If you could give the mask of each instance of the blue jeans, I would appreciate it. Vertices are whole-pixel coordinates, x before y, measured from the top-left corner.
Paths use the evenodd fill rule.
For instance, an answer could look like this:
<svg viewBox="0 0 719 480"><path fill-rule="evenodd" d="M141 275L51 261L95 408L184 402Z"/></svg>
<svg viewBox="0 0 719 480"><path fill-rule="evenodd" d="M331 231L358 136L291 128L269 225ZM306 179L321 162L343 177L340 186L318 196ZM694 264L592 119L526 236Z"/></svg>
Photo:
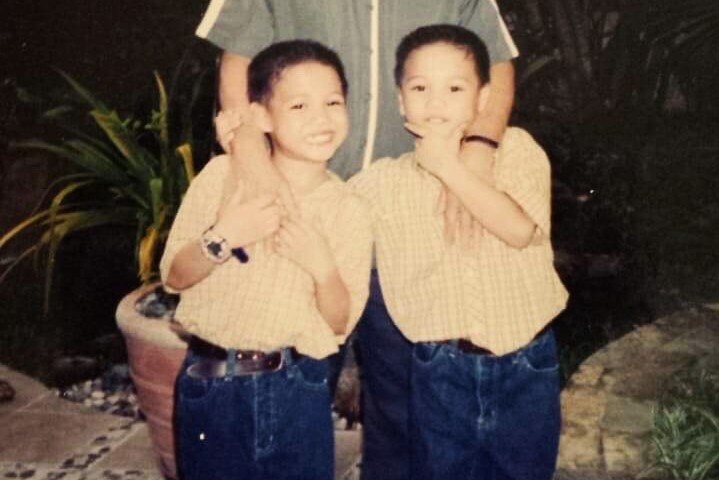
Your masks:
<svg viewBox="0 0 719 480"><path fill-rule="evenodd" d="M394 324L385 306L376 271L372 270L369 300L357 327L361 379L363 430L363 456L360 476L364 480L409 480L410 455L409 428L409 393L412 344L403 336Z"/></svg>
<svg viewBox="0 0 719 480"><path fill-rule="evenodd" d="M176 424L180 477L185 480L332 480L334 475L334 442L327 377L327 361L303 357L295 362L287 352L283 352L285 364L281 370L240 376L229 376L204 380L187 376L186 369L199 357L190 350L177 381L176 398Z"/></svg>
<svg viewBox="0 0 719 480"><path fill-rule="evenodd" d="M411 383L412 479L513 480L551 480L555 468L560 428L559 379L555 340L551 331L541 335L527 346L509 354L497 357L465 353L452 344L418 343L413 349Z"/></svg>

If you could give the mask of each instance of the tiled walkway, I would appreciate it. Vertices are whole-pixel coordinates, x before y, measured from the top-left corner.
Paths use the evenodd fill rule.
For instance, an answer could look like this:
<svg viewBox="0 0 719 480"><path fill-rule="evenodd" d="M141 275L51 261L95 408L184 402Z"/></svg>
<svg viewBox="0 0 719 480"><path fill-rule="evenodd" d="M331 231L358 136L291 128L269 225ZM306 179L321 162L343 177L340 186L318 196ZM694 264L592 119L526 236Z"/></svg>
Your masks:
<svg viewBox="0 0 719 480"><path fill-rule="evenodd" d="M57 398L54 393L38 382L0 364L0 379L8 380L16 391L15 400L0 405L0 479L89 480L162 480L162 476L156 467L146 425L141 421L115 416ZM346 480L354 478L359 450L359 431L336 431L336 478Z"/></svg>

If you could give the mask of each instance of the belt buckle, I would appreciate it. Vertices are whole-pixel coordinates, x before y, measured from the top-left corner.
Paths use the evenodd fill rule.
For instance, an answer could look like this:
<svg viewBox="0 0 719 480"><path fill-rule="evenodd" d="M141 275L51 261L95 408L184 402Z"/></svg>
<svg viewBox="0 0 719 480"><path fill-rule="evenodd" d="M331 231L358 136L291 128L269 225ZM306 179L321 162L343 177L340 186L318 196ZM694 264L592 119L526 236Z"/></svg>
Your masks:
<svg viewBox="0 0 719 480"><path fill-rule="evenodd" d="M188 367L187 366L186 372L189 377L196 379L201 379L205 380L224 377L227 373L227 360L204 359L200 359ZM250 358L236 361L233 376L237 376L250 375L255 373L266 372L274 373L282 369L285 363L284 353L278 350L279 358L279 362L272 368L264 368L260 366L247 370L247 365L258 360ZM268 361L266 357L262 360ZM248 362L244 364L241 362Z"/></svg>

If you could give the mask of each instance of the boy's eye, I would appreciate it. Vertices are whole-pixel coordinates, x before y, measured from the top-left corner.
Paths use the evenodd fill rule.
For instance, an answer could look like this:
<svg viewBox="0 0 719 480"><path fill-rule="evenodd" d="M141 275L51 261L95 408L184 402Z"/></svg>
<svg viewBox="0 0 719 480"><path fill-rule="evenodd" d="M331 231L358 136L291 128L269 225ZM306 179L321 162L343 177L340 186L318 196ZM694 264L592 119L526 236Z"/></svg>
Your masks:
<svg viewBox="0 0 719 480"><path fill-rule="evenodd" d="M411 87L411 89L412 91L423 92L427 89L426 88L424 85L415 85Z"/></svg>
<svg viewBox="0 0 719 480"><path fill-rule="evenodd" d="M294 110L301 110L305 108L305 104L303 103L295 103L297 104L292 104L290 108Z"/></svg>
<svg viewBox="0 0 719 480"><path fill-rule="evenodd" d="M451 92L459 92L465 90L460 86L451 86L450 89Z"/></svg>
<svg viewBox="0 0 719 480"><path fill-rule="evenodd" d="M328 106L340 106L344 105L344 101L340 100L332 100L327 103Z"/></svg>

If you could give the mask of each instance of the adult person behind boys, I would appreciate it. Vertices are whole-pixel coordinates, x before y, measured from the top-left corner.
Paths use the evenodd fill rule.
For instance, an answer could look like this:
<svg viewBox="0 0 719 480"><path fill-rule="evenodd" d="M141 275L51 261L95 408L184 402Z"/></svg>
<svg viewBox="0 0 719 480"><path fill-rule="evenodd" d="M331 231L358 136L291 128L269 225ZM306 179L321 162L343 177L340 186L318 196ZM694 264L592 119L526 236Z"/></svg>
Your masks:
<svg viewBox="0 0 719 480"><path fill-rule="evenodd" d="M412 147L412 137L402 128L402 120L396 109L396 96L392 72L394 51L402 37L419 26L441 22L461 25L477 32L489 46L493 80L487 106L471 127L471 132L498 141L506 126L513 100L514 84L511 60L517 53L494 0L319 0L315 1L285 0L212 0L196 33L224 50L220 70L220 102L224 110L245 110L245 70L250 58L268 42L293 38L312 38L333 47L345 62L352 91L348 100L352 127L347 141L333 158L330 168L345 179L378 157L399 155ZM362 363L362 385L363 445L362 478L369 480L407 479L409 462L407 423L410 345L393 325L386 311L377 279L373 273L368 305L357 330ZM233 142L235 165L242 177L273 191L277 182L268 162L263 162L264 146L252 132L252 124L241 126ZM492 154L494 147L481 142L464 144L461 154L471 168L483 165ZM468 213L458 214L449 194L446 211L448 234L452 235L454 225L461 225L466 237L468 229ZM234 128L231 114L226 127L218 120L219 137L227 127Z"/></svg>
<svg viewBox="0 0 719 480"><path fill-rule="evenodd" d="M404 38L397 49L395 75L405 126L417 136L415 149L395 159L380 159L348 182L373 205L376 259L387 308L399 330L413 343L411 405L412 479L513 479L550 480L555 466L560 425L558 369L554 336L546 326L566 305L567 294L554 269L550 233L550 168L546 155L525 130L508 128L494 159L483 166L481 176L470 171L460 160L461 143L475 140L463 132L481 109L489 74L487 49L473 32L451 24L421 27ZM444 186L456 195L485 231L467 245L451 244L443 239L442 220L434 208Z"/></svg>
<svg viewBox="0 0 719 480"><path fill-rule="evenodd" d="M245 201L230 169L230 158L226 155L213 158L190 185L173 225L161 263L163 283L182 293L175 317L193 336L186 361L177 380L179 459L183 480L333 479L334 471L333 432L326 357L334 352L359 317L367 297L372 243L367 205L325 166L347 135L348 125L345 102L347 87L342 64L334 52L314 41L292 41L276 43L257 54L248 68L249 97L255 121L271 140L272 160L292 188L300 210L298 216L281 218L280 208L270 195ZM259 240L271 237L272 249Z"/></svg>

